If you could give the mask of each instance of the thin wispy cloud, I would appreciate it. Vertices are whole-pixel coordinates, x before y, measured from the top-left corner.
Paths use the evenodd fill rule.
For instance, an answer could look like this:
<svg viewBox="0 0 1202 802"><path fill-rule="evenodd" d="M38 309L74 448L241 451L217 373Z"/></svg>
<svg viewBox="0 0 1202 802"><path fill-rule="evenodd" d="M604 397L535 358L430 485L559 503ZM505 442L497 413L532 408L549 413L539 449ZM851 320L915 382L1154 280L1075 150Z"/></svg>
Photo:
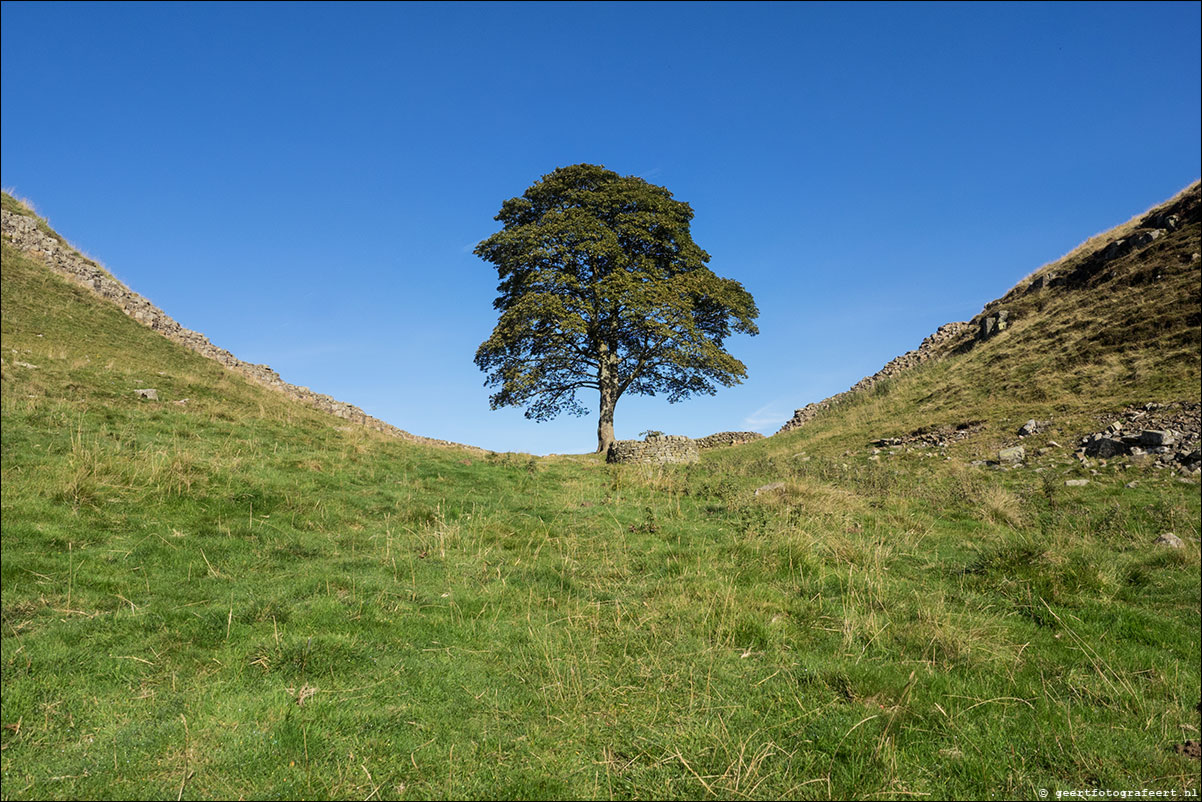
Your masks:
<svg viewBox="0 0 1202 802"><path fill-rule="evenodd" d="M765 430L777 428L792 417L792 410L786 410L781 407L778 401L774 401L759 408L744 418L742 424L747 430L764 432Z"/></svg>

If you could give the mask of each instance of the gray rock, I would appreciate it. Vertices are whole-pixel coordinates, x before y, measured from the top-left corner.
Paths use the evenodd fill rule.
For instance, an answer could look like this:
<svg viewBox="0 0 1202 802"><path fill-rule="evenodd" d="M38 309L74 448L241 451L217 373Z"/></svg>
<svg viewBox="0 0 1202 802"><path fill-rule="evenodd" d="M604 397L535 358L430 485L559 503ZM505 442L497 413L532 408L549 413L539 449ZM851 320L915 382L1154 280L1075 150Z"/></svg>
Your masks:
<svg viewBox="0 0 1202 802"><path fill-rule="evenodd" d="M1161 534L1153 543L1156 545L1178 549L1184 548L1184 542L1172 532Z"/></svg>
<svg viewBox="0 0 1202 802"><path fill-rule="evenodd" d="M1089 441L1086 445L1084 451L1087 456L1103 459L1107 459L1126 452L1126 445L1120 440L1104 437L1099 437Z"/></svg>
<svg viewBox="0 0 1202 802"><path fill-rule="evenodd" d="M977 338L980 341L987 340L1008 327L1009 310L999 310L996 314L985 317L980 320Z"/></svg>
<svg viewBox="0 0 1202 802"><path fill-rule="evenodd" d="M1110 260L1118 257L1124 252L1125 240L1120 239L1110 243L1102 250L1100 255L1103 260Z"/></svg>
<svg viewBox="0 0 1202 802"><path fill-rule="evenodd" d="M1147 446L1156 447L1173 445L1176 441L1170 432L1161 430L1143 430L1141 433L1141 444Z"/></svg>
<svg viewBox="0 0 1202 802"><path fill-rule="evenodd" d="M754 491L754 495L757 496L771 492L782 490L786 487L784 482L776 482L761 486Z"/></svg>
<svg viewBox="0 0 1202 802"><path fill-rule="evenodd" d="M1024 447L1020 445L1001 449L998 453L998 462L1012 464L1022 462L1025 458L1025 451Z"/></svg>
<svg viewBox="0 0 1202 802"><path fill-rule="evenodd" d="M151 400L157 401L158 399L157 389L149 388L144 389L136 389L135 392L136 397Z"/></svg>
<svg viewBox="0 0 1202 802"><path fill-rule="evenodd" d="M1087 479L1073 479L1065 481L1065 485L1069 487L1082 487L1088 485L1091 481Z"/></svg>
<svg viewBox="0 0 1202 802"><path fill-rule="evenodd" d="M1026 437L1034 434L1040 431L1042 427L1041 423L1033 419L1030 419L1020 427L1017 433L1018 437Z"/></svg>
<svg viewBox="0 0 1202 802"><path fill-rule="evenodd" d="M1142 247L1152 243L1160 237L1163 232L1155 228L1150 230L1143 230L1136 233L1130 238L1135 247Z"/></svg>

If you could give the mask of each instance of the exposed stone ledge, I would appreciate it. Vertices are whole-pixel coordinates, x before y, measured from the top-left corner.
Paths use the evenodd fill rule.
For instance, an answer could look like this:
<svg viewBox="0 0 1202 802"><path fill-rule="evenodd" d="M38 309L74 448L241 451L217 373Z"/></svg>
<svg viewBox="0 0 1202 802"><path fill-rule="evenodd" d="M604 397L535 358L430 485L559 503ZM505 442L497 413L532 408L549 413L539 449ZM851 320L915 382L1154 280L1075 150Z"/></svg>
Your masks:
<svg viewBox="0 0 1202 802"><path fill-rule="evenodd" d="M3 234L15 247L39 258L54 272L88 289L97 295L115 304L131 317L168 338L207 358L212 359L241 375L319 410L377 431L412 442L431 446L459 448L485 454L481 448L411 434L365 413L357 407L303 387L284 382L276 372L266 365L244 362L228 351L214 345L202 334L185 328L147 300L127 287L94 262L85 258L61 240L42 231L35 218L0 209Z"/></svg>
<svg viewBox="0 0 1202 802"><path fill-rule="evenodd" d="M994 337L1015 323L1014 311L1005 307L1023 296L1048 288L1078 289L1113 277L1113 263L1132 254L1140 255L1167 235L1189 225L1197 223L1202 212L1202 195L1196 182L1171 200L1122 228L1122 237L1105 235L1089 240L1076 256L1072 255L1046 266L1013 288L1004 296L987 303L981 313L968 322L955 322L942 326L916 349L897 357L876 373L863 379L848 390L796 410L793 417L777 433L783 433L803 426L819 414L857 392L927 361L965 352ZM1190 258L1195 262L1202 259L1195 251Z"/></svg>

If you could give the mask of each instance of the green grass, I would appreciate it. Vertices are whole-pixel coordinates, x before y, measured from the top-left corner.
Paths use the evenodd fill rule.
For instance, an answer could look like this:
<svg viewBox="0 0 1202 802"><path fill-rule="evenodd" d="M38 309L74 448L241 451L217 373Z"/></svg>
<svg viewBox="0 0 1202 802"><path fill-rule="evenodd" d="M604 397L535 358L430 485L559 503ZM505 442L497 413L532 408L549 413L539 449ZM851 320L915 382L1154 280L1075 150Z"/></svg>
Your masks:
<svg viewBox="0 0 1202 802"><path fill-rule="evenodd" d="M986 471L966 464L1004 443L1021 421L1051 413L1056 427L1027 448L1091 430L1091 409L1198 396L1196 365L1168 350L1129 353L1146 380L1102 371L1090 399L1078 399L1055 354L1017 360L1024 324L967 355L905 375L790 434L706 455L700 465L656 470L607 466L592 455L541 459L427 448L344 426L177 347L4 245L2 382L3 798L848 798L959 797L1038 798L1038 789L1198 789L1199 763L1172 753L1172 745L1198 736L1202 623L1198 485L1159 471L1108 464L1093 476L1055 449L1022 471ZM985 419L985 432L936 456L906 450L871 461L868 439L964 418ZM1019 378L1002 397L987 390L1018 363L1045 388L1038 396ZM1166 530L1187 541L1181 552L1151 545ZM786 489L756 498L754 488L778 480ZM139 387L157 387L159 403L134 398ZM1086 488L1064 487L1076 475L1092 479Z"/></svg>

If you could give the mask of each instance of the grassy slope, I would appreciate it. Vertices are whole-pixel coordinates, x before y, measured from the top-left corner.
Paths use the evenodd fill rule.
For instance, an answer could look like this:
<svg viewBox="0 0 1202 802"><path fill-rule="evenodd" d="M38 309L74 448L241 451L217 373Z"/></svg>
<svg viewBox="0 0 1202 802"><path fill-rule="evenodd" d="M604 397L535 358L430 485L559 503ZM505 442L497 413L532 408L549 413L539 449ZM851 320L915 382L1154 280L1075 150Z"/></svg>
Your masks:
<svg viewBox="0 0 1202 802"><path fill-rule="evenodd" d="M1054 417L1059 436L1088 429L1096 411L1135 401L1198 398L1198 330L1170 348L1099 346L1092 361L1029 347L1033 315L969 354L906 374L794 433L708 456L700 466L654 472L608 467L591 458L471 458L349 430L165 341L5 246L3 257L3 539L3 797L287 797L724 797L1035 796L1038 788L1198 788L1198 764L1171 753L1171 744L1197 735L1200 651L1199 492L1162 472L1103 468L1087 488L1065 488L1063 479L1085 473L1053 450L1036 471L988 472L965 467L1029 417ZM949 460L905 452L870 462L866 440L965 417L988 420L982 437L951 447ZM1183 552L1152 548L1151 539L1169 529L1188 541ZM1064 344L1090 349L1098 337L1067 325ZM751 490L767 481L786 481L784 493L756 499ZM161 403L135 400L133 388L156 386Z"/></svg>

